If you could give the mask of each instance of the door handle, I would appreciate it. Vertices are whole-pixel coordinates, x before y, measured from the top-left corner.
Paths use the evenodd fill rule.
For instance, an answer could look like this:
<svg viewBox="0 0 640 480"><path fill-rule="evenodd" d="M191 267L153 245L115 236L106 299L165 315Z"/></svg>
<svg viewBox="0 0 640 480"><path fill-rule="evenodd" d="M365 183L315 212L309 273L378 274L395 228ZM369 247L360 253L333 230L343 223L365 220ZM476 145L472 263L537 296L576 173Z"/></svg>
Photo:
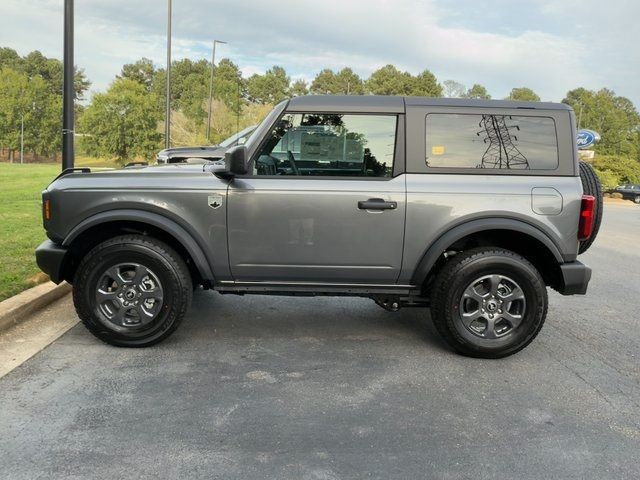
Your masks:
<svg viewBox="0 0 640 480"><path fill-rule="evenodd" d="M386 201L380 198L372 198L364 201L358 201L358 208L362 210L393 210L397 208L397 201Z"/></svg>

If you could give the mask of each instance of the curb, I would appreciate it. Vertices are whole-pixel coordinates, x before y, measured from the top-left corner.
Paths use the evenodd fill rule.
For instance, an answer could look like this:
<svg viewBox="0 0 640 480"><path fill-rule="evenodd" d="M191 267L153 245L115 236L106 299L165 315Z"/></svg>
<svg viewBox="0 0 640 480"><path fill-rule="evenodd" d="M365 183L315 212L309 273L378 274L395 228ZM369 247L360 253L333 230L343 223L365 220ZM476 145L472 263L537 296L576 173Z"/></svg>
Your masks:
<svg viewBox="0 0 640 480"><path fill-rule="evenodd" d="M71 291L71 285L65 282L57 285L50 281L22 292L1 302L0 303L0 332L25 320L27 316L47 306L54 301L65 295Z"/></svg>

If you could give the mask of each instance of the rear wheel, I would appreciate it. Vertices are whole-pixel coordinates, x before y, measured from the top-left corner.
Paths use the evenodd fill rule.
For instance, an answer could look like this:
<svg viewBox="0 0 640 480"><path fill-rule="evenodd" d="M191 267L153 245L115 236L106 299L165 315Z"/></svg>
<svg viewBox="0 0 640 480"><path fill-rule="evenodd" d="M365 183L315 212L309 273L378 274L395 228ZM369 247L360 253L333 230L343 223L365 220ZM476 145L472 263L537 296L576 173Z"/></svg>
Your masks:
<svg viewBox="0 0 640 480"><path fill-rule="evenodd" d="M433 286L431 309L434 324L445 341L457 351L468 356L487 358L501 358L517 352L529 344L542 328L547 313L547 293L543 280L534 266L521 256L506 250L490 248L479 248L458 254L446 264L438 275Z"/></svg>
<svg viewBox="0 0 640 480"><path fill-rule="evenodd" d="M84 324L96 337L112 345L131 347L146 347L162 341L175 331L185 315L192 297L192 284L188 269L181 257L169 246L155 239L139 235L127 235L113 238L98 245L85 256L79 266L74 279L73 297L77 313Z"/></svg>
<svg viewBox="0 0 640 480"><path fill-rule="evenodd" d="M640 195L636 195L634 198L634 203L639 204L640 204Z"/></svg>

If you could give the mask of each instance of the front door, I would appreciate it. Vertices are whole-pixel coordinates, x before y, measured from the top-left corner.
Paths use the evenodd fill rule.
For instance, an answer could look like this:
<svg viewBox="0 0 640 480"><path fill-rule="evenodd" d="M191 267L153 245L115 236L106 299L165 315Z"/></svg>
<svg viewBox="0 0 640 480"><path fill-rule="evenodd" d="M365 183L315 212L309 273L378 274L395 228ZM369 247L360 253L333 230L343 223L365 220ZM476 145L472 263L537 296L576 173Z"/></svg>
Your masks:
<svg viewBox="0 0 640 480"><path fill-rule="evenodd" d="M397 115L297 114L284 114L258 153L253 164L253 175L234 179L229 186L228 203L228 231L230 267L234 280L248 282L291 282L348 284L394 284L398 278L402 260L406 192L404 175L393 176L394 153L396 145Z"/></svg>

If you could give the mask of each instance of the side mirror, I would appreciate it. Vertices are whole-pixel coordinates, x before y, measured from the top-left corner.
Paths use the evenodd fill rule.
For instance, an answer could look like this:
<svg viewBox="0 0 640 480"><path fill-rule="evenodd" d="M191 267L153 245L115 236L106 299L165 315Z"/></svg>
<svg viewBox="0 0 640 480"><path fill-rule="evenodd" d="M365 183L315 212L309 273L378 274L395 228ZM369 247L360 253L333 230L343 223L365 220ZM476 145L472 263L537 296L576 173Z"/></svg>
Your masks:
<svg viewBox="0 0 640 480"><path fill-rule="evenodd" d="M247 147L240 145L229 149L225 154L226 176L231 177L238 175L245 175L248 173L247 156Z"/></svg>

